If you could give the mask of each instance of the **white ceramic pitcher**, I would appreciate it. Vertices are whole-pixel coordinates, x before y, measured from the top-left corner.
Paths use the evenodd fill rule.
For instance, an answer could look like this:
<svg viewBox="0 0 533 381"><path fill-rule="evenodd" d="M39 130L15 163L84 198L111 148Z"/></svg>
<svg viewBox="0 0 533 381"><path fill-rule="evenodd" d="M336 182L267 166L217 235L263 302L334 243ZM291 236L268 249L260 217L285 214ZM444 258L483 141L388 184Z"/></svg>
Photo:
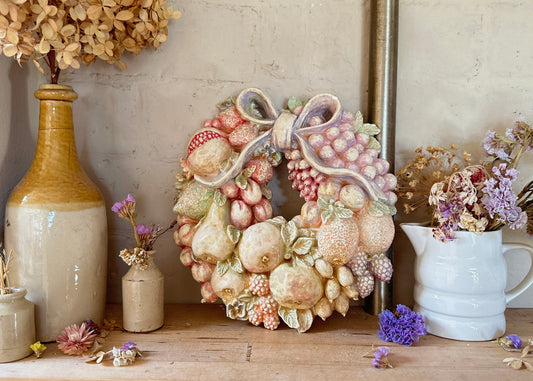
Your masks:
<svg viewBox="0 0 533 381"><path fill-rule="evenodd" d="M533 261L533 247L518 243L502 244L502 235L501 230L477 234L463 231L455 232L457 239L445 243L433 238L432 228L417 224L400 224L409 238L416 252L414 300L416 311L421 313L425 318L428 332L441 337L469 341L480 341L491 340L503 335L506 327L504 312L506 308L506 304L526 290L533 282L533 266L531 265L525 278L512 290L505 292L507 277L507 266L503 254L512 249L523 249L528 251Z"/></svg>

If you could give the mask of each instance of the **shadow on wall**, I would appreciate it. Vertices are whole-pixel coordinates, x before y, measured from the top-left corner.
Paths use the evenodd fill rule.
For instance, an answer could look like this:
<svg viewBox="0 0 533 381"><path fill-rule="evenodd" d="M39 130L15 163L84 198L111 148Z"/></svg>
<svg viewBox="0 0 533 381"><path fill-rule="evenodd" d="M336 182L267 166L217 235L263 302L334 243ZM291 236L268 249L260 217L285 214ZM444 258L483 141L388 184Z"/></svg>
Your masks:
<svg viewBox="0 0 533 381"><path fill-rule="evenodd" d="M0 213L2 223L0 228L2 240L3 240L4 227L5 205L12 190L22 178L30 166L33 158L36 143L32 135L31 130L29 112L38 112L38 109L34 110L29 110L28 90L28 70L26 66L21 68L14 60L9 66L7 85L5 89L5 98L9 98L7 109L10 117L8 122L6 118L6 126L0 129L1 133L2 143L1 151L2 159L0 163L0 194L2 207Z"/></svg>

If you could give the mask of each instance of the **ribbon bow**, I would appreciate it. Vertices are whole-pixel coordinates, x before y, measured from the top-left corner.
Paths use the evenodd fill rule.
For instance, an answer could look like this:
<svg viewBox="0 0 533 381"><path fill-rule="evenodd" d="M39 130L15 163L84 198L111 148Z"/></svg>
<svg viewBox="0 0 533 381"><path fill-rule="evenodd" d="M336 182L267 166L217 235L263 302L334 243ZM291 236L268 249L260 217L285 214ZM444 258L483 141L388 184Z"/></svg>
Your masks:
<svg viewBox="0 0 533 381"><path fill-rule="evenodd" d="M278 113L271 101L260 89L250 88L242 91L236 99L236 107L242 118L254 123L267 130L246 145L230 169L222 172L217 176L209 178L195 175L195 179L205 185L212 187L221 187L239 174L258 148L262 147L267 143L271 143L277 151L285 152L290 149L295 141L304 159L309 163L311 167L326 175L357 184L366 192L370 199L388 203L387 197L377 184L370 181L360 174L347 168L335 168L327 166L315 153L305 138L309 134L321 133L339 122L342 116L341 104L338 98L329 94L320 94L313 97L307 102L299 116L288 112ZM309 127L305 127L313 116L319 115L327 120L323 123Z"/></svg>

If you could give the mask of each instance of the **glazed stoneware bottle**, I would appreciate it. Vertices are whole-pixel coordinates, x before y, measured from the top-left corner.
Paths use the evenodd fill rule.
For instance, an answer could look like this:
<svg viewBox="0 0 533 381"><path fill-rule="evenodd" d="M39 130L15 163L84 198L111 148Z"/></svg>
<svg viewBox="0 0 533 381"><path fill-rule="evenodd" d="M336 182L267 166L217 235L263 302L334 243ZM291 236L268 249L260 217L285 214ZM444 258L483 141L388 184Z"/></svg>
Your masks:
<svg viewBox="0 0 533 381"><path fill-rule="evenodd" d="M53 341L65 326L89 319L102 322L105 304L107 261L107 227L106 210L103 198L99 190L84 172L78 160L74 137L72 113L72 102L78 97L70 86L46 84L41 86L34 94L40 101L39 128L36 151L33 162L28 172L12 192L6 205L5 234L6 250L13 250L16 256L11 272L12 282L27 289L27 298L36 305L36 338L44 342Z"/></svg>

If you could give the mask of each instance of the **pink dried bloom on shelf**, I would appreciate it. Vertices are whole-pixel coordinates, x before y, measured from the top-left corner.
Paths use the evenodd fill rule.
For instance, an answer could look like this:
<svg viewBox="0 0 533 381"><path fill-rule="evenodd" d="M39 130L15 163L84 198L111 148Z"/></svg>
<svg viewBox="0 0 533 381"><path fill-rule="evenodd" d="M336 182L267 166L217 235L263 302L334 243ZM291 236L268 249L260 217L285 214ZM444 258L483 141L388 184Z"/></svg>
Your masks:
<svg viewBox="0 0 533 381"><path fill-rule="evenodd" d="M76 356L81 355L87 351L93 346L95 337L97 336L92 330L87 327L85 323L82 323L79 327L75 324L66 327L59 336L55 337L58 344L58 348L64 353L68 355L74 355Z"/></svg>

